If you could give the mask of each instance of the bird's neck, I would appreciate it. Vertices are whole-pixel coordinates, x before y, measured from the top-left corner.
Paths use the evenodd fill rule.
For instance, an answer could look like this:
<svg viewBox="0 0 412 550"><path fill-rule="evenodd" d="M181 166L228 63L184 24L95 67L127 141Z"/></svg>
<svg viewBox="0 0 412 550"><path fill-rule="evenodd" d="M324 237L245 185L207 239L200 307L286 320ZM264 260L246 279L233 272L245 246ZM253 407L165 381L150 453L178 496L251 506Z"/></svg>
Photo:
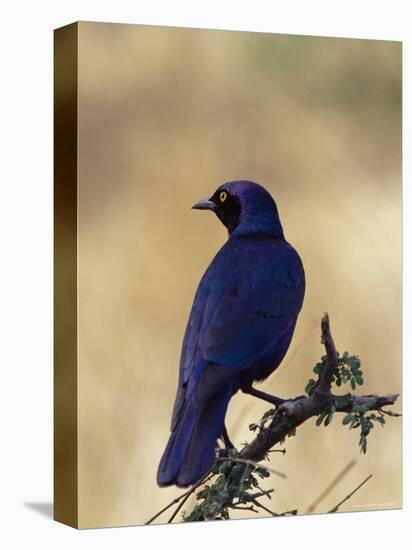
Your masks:
<svg viewBox="0 0 412 550"><path fill-rule="evenodd" d="M251 212L245 212L241 218L240 222L231 232L228 227L229 236L234 235L259 234L266 234L282 240L285 239L283 230L277 211L276 207L273 209L268 209L267 211Z"/></svg>

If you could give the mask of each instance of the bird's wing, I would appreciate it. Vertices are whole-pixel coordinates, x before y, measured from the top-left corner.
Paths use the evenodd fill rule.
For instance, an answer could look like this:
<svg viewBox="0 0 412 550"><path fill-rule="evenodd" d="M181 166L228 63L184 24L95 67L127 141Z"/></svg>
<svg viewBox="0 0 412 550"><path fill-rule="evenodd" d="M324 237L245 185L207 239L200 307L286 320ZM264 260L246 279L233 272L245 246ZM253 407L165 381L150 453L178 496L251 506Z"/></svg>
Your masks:
<svg viewBox="0 0 412 550"><path fill-rule="evenodd" d="M235 260L234 248L228 246L229 242L227 241L213 259L199 283L194 299L184 335L180 359L179 380L172 416L171 426L173 430L186 397L188 385L195 386L206 366L207 362L203 354L203 344L205 332L215 311L224 295L232 286L235 278L233 267Z"/></svg>
<svg viewBox="0 0 412 550"><path fill-rule="evenodd" d="M201 363L206 363L199 352L202 330L206 310L209 299L209 294L206 289L206 286L203 279L200 284L196 293L187 324L183 340L180 361L180 365L178 386L172 415L171 428L173 430L185 399L187 384L196 365L201 369Z"/></svg>
<svg viewBox="0 0 412 550"><path fill-rule="evenodd" d="M249 276L245 275L225 293L208 324L203 343L203 356L207 362L229 368L240 369L251 366L269 350L284 334L295 320L302 306L305 288L305 280L303 268L299 257L294 249L288 246L282 252L278 260L269 266L258 266L257 270L251 267Z"/></svg>

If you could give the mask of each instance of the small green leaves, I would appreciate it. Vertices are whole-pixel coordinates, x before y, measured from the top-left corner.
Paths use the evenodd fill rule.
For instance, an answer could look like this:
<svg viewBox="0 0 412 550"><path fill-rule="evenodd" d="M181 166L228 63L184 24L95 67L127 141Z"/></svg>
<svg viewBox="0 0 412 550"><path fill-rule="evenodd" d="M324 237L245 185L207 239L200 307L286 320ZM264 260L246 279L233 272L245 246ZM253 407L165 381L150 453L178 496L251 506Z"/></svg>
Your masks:
<svg viewBox="0 0 412 550"><path fill-rule="evenodd" d="M305 388L305 393L310 396L311 395L314 388L316 384L316 382L312 377L308 382Z"/></svg>
<svg viewBox="0 0 412 550"><path fill-rule="evenodd" d="M251 483L253 487L258 488L259 488L259 483L257 479L251 474L250 475ZM246 495L244 498L248 499L247 498Z"/></svg>
<svg viewBox="0 0 412 550"><path fill-rule="evenodd" d="M332 381L338 388L347 383L350 383L352 390L356 390L357 385L362 385L364 381L363 377L363 373L361 369L361 363L359 357L355 355L351 356L346 350L341 357L337 352L338 358L337 365L333 374ZM305 392L309 397L313 392L316 387L323 372L327 365L327 356L323 355L312 371L317 375L317 379L311 378L308 382L305 388Z"/></svg>
<svg viewBox="0 0 412 550"><path fill-rule="evenodd" d="M329 413L326 417L324 422L324 426L327 427L330 423L332 419L333 415L333 413Z"/></svg>
<svg viewBox="0 0 412 550"><path fill-rule="evenodd" d="M267 469L263 468L256 468L256 472L259 476L261 479L266 478L270 476L270 472Z"/></svg>
<svg viewBox="0 0 412 550"><path fill-rule="evenodd" d="M352 414L347 414L343 419L342 421L343 425L346 425L350 423L354 420L355 416Z"/></svg>
<svg viewBox="0 0 412 550"><path fill-rule="evenodd" d="M342 420L342 425L348 425L350 429L355 429L360 428L360 435L359 444L361 453L365 454L367 450L367 438L374 426L374 422L378 422L382 427L385 423L384 413L380 411L374 412L367 414L368 410L367 405L357 406L351 413L344 416Z"/></svg>
<svg viewBox="0 0 412 550"><path fill-rule="evenodd" d="M219 471L220 474L225 474L230 471L231 466L231 462L229 460L221 463L218 471Z"/></svg>
<svg viewBox="0 0 412 550"><path fill-rule="evenodd" d="M323 423L326 428L330 423L333 417L333 415L336 410L336 408L334 404L333 404L326 407L325 408L317 418L316 422L316 426L320 426Z"/></svg>
<svg viewBox="0 0 412 550"><path fill-rule="evenodd" d="M323 413L319 415L316 421L316 426L320 426L322 423L324 419L324 417Z"/></svg>
<svg viewBox="0 0 412 550"><path fill-rule="evenodd" d="M356 381L356 382L358 385L362 385L364 380L363 379L362 372L358 370L353 373L353 376Z"/></svg>
<svg viewBox="0 0 412 550"><path fill-rule="evenodd" d="M367 438L374 425L374 421L378 422L382 427L385 423L384 412L378 410L377 414L368 414L368 405L363 405L357 407L352 411L344 416L342 420L342 424L350 429L360 429L360 435L359 444L361 452L365 454L367 449ZM359 357L355 355L351 355L346 350L341 356L337 352L337 364L333 373L332 381L338 388L349 383L352 390L355 391L357 387L364 383L363 374ZM327 405L324 409L318 416L316 420L316 426L324 425L326 428L331 422L335 411L343 409L351 403L351 396L349 395L336 397L331 405ZM327 357L325 354L315 366L312 371L318 376L309 380L305 388L306 395L311 396L319 382L322 374L327 365Z"/></svg>
<svg viewBox="0 0 412 550"><path fill-rule="evenodd" d="M218 456L214 468L211 472L212 478L207 480L206 484L199 488L196 494L197 503L190 514L181 515L184 522L188 522L209 519L224 520L229 519L229 511L233 508L252 503L259 505L258 500L263 497L270 499L270 494L273 490L265 491L260 485L261 480L268 478L271 474L269 469L258 463L243 463L239 457L236 449L225 450L224 456Z"/></svg>
<svg viewBox="0 0 412 550"><path fill-rule="evenodd" d="M338 366L337 368L338 372L337 379L340 379L343 383L350 382L352 390L355 390L357 385L362 385L364 381L363 378L363 373L361 369L361 363L358 356L350 356L346 350L342 356L343 357L338 358Z"/></svg>
<svg viewBox="0 0 412 550"><path fill-rule="evenodd" d="M326 366L326 356L325 356L320 360L323 362L318 362L315 366L313 370L314 373L320 375L322 375L321 374Z"/></svg>
<svg viewBox="0 0 412 550"><path fill-rule="evenodd" d="M385 423L386 422L384 417L383 416L381 417L377 417L376 420L378 422L383 426Z"/></svg>

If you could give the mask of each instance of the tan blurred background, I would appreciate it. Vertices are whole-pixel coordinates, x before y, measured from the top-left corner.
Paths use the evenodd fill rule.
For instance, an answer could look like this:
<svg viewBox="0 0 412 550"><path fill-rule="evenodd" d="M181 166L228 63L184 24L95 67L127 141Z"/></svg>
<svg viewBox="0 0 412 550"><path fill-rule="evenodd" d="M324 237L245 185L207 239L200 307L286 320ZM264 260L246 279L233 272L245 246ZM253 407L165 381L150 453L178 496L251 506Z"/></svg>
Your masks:
<svg viewBox="0 0 412 550"><path fill-rule="evenodd" d="M159 489L155 480L157 465L168 437L171 410L175 394L181 342L193 295L202 273L226 238L225 229L212 214L190 211L191 205L227 180L250 179L266 185L277 202L287 239L299 250L307 275L307 292L295 335L283 365L260 387L283 397L301 394L323 349L319 340L319 320L324 311L329 312L337 348L360 355L366 379L362 392L401 392L401 44L394 42L325 38L110 24L80 23L79 28L79 522L82 528L143 523L182 491L175 488ZM310 420L286 443L287 455L273 453L271 465L287 474L286 480L271 476L266 485L276 489L270 505L277 513L296 507L302 514L340 471L354 458L357 463L314 512L328 511L369 474L374 477L341 508L345 511L401 507L401 419L388 419L386 427L372 430L366 456L359 455L358 432L350 432L336 416L329 428L317 428ZM231 402L227 420L230 435L237 445L253 437L248 428L269 406L249 396L236 395ZM401 400L394 410L401 411Z"/></svg>

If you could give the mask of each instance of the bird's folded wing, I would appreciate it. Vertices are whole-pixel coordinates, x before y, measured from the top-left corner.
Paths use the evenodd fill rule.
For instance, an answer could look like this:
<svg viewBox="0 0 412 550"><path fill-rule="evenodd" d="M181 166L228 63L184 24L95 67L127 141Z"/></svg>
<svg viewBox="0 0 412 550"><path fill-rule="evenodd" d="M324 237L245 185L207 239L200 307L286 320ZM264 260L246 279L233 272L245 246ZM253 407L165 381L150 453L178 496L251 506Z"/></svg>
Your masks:
<svg viewBox="0 0 412 550"><path fill-rule="evenodd" d="M227 293L221 301L212 318L205 333L203 345L203 356L207 362L230 368L241 369L250 366L267 352L290 326L291 321L295 319L302 306L304 291L304 280L297 284L280 286L271 290L257 290L247 292L242 295L232 291Z"/></svg>
<svg viewBox="0 0 412 550"><path fill-rule="evenodd" d="M182 351L180 361L179 378L177 392L173 409L171 424L171 430L175 426L186 395L186 386L197 364L198 369L202 370L206 363L204 359L199 352L200 336L202 332L202 326L207 300L202 294L202 289L199 289L193 304L190 316L187 324L182 346Z"/></svg>

